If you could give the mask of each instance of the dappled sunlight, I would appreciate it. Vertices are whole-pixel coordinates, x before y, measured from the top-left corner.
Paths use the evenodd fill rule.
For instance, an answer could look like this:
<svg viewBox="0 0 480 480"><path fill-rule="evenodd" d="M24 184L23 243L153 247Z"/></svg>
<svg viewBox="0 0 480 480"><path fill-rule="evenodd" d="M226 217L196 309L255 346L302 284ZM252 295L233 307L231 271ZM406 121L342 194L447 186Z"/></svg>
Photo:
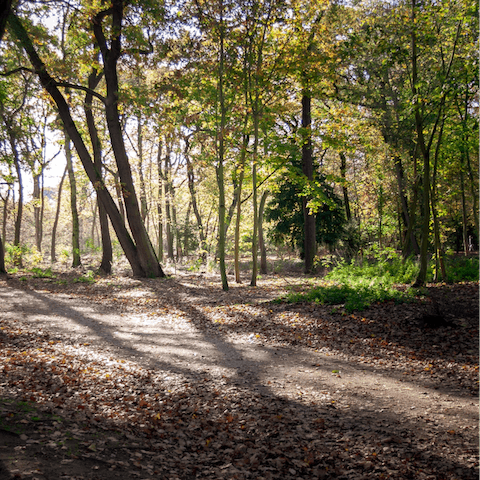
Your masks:
<svg viewBox="0 0 480 480"><path fill-rule="evenodd" d="M101 459L120 444L125 448L125 460L115 464L119 471L138 467L150 475L190 475L179 460L179 451L208 476L241 475L245 472L276 472L284 478L338 478L343 472L354 471L380 478L407 478L420 468L430 473L462 471L462 479L475 478L478 405L475 395L477 383L473 333L475 328L466 305L457 329L422 330L412 322L420 307L413 305L377 305L360 314L347 314L330 306L271 303L284 289L285 281L261 282L256 290L242 285L225 294L212 280L189 278L156 280L110 279L111 285L69 286L53 295L45 289L12 289L13 281L4 282L0 297L5 307L0 319L4 381L0 387L2 394L31 401L44 411L66 416L77 425L102 425L105 436L94 444L98 452L85 452ZM128 445L140 442L153 456L143 468ZM460 345L473 343L457 357L452 338Z"/></svg>

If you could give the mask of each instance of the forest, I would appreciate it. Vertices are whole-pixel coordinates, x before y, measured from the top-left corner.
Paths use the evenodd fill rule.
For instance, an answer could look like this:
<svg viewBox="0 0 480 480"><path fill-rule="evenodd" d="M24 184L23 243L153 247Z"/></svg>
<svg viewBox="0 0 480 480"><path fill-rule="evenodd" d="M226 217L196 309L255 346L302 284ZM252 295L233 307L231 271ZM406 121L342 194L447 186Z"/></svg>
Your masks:
<svg viewBox="0 0 480 480"><path fill-rule="evenodd" d="M465 0L0 0L0 432L0 478L90 479L319 479L472 480L478 478L479 94L478 3Z"/></svg>
<svg viewBox="0 0 480 480"><path fill-rule="evenodd" d="M208 265L220 271L223 289L228 289L227 270L240 282L241 259L248 262L253 287L260 272L267 273L267 256L280 257L291 253L302 259L305 273L314 273L324 263L395 252L418 263L417 286L425 284L428 275L446 282L449 256L459 252L466 254L478 248L478 108L477 9L472 2L215 2L113 2L111 6L49 1L16 3L7 21L2 47L1 111L2 237L9 269L22 264L22 256L80 266L83 256L101 252L98 269L109 274L114 258L126 257L134 276L163 277L162 265L180 263L193 269Z"/></svg>

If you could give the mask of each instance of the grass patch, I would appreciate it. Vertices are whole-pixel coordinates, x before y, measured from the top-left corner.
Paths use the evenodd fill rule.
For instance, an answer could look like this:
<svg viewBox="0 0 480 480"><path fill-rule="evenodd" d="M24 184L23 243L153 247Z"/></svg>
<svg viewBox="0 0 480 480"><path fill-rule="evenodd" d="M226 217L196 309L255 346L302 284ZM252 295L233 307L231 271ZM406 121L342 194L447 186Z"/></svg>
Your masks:
<svg viewBox="0 0 480 480"><path fill-rule="evenodd" d="M393 287L380 284L374 284L366 285L361 283L351 284L330 284L315 286L307 292L289 294L281 300L290 303L310 302L325 305L342 305L347 312L360 311L364 310L374 303L379 303L387 301L394 301L398 303L409 301L413 296L412 291L403 292Z"/></svg>
<svg viewBox="0 0 480 480"><path fill-rule="evenodd" d="M310 302L325 305L341 305L346 312L361 311L376 303L391 301L398 303L411 301L418 291L409 287L417 277L419 269L417 262L410 258L405 260L393 250L386 249L380 252L373 252L371 259L349 263L341 262L326 275L323 282L304 292L294 292L277 300L291 303ZM475 257L463 257L447 254L445 263L448 283L454 283L464 281L479 281L479 259ZM434 265L431 261L426 280L431 283L434 273Z"/></svg>
<svg viewBox="0 0 480 480"><path fill-rule="evenodd" d="M418 266L411 260L403 261L394 251L386 250L371 261L354 262L348 263L342 262L335 267L326 275L322 284L315 286L306 292L289 294L281 300L291 303L310 302L326 305L342 305L346 312L366 310L371 304L392 301L398 303L410 301L414 296L415 291L411 289L399 289L399 285L404 285L413 282L418 272Z"/></svg>
<svg viewBox="0 0 480 480"><path fill-rule="evenodd" d="M33 274L33 278L55 278L55 276L52 272L51 268L50 267L44 270L38 267L34 267L30 270Z"/></svg>
<svg viewBox="0 0 480 480"><path fill-rule="evenodd" d="M86 283L91 284L95 283L95 275L93 271L92 270L88 270L86 274L78 277L73 280L73 283Z"/></svg>
<svg viewBox="0 0 480 480"><path fill-rule="evenodd" d="M458 283L464 281L479 281L479 257L469 257L454 255L447 255L445 261L445 265L447 276L447 283ZM433 278L433 267L431 270L431 278Z"/></svg>

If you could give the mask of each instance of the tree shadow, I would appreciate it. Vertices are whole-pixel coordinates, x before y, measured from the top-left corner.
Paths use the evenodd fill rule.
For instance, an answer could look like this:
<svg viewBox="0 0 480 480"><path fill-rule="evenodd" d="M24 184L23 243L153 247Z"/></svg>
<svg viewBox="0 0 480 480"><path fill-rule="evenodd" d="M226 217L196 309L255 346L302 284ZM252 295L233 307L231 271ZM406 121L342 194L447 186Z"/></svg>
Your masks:
<svg viewBox="0 0 480 480"><path fill-rule="evenodd" d="M258 374L265 366L280 363L278 359L285 350L270 346L235 344L222 334L205 331L205 325L213 323L191 300L187 301L176 293L170 293L171 304L180 309L194 327L195 335L183 335L182 346L185 354L177 356L178 363L164 359L159 359L136 346L144 342L155 342L153 336L136 332L135 341L122 339L115 335L110 325L104 325L96 316L91 305L91 313L83 313L65 303L38 292L21 292L34 300L29 309L21 311L19 300L14 315L24 314L35 329L35 319L59 311L87 330L90 343L96 340L111 348L111 352L134 357L135 362L149 369L182 376L189 381L188 386L172 394L159 390L162 386L142 376L136 397L152 388L157 389L159 396L155 401L161 419L146 415L141 422L118 421L114 428L130 432L147 443L162 459L155 466L159 476L177 475L181 478L248 478L255 476L270 478L416 478L420 469L437 478L477 478L478 474L453 454L453 447L447 458L442 451L449 443L473 456L477 453L468 435L461 432L450 433L432 427L430 419L408 418L389 409L388 398L379 403L378 396L366 393L364 400L365 408L350 406L341 400L334 403L328 399L319 399L314 403L282 395ZM212 354L201 363L199 370L190 359L195 351L194 341L204 342L202 349L210 347ZM93 424L99 410L86 402L81 415ZM20 349L32 339L18 332L13 346ZM227 373L218 388L219 374L204 371L217 366ZM306 366L306 355L289 351L301 366ZM47 385L55 385L53 378L61 374L47 369L44 374L52 376L51 382L44 378ZM253 321L246 316L246 332L252 331ZM179 335L164 333L158 336L167 341ZM346 369L347 361L335 358L336 365ZM330 374L332 363L320 367L325 374ZM73 333L67 327L58 328L66 336ZM392 376L392 371L384 371L384 376ZM183 444L181 455L177 449Z"/></svg>

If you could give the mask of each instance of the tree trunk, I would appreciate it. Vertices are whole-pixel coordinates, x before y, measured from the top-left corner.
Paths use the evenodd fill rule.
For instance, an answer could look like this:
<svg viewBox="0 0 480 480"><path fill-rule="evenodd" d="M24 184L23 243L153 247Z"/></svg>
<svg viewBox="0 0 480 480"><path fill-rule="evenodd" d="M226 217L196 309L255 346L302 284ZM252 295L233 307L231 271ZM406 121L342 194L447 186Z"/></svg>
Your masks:
<svg viewBox="0 0 480 480"><path fill-rule="evenodd" d="M431 199L431 206L434 223L435 252L435 258L436 264L434 281L437 282L439 281L439 272L441 273L441 277L444 282L448 281L447 280L446 268L445 266L443 249L441 244L440 233L440 229L439 222L437 214L436 209L434 194L432 189L430 197Z"/></svg>
<svg viewBox="0 0 480 480"><path fill-rule="evenodd" d="M224 43L225 29L223 15L223 0L221 0L220 27L220 44L219 59L218 82L218 94L220 110L220 130L217 134L217 160L216 175L219 192L218 226L219 230L218 242L219 264L223 290L227 292L229 288L227 279L225 258L226 252L226 247L225 218L226 212L225 195L224 172L224 161L226 116L226 108L224 94Z"/></svg>
<svg viewBox="0 0 480 480"><path fill-rule="evenodd" d="M23 181L19 155L18 153L15 136L10 124L6 123L7 131L8 132L10 145L13 153L13 157L18 183L19 192L17 209L17 213L15 221L14 236L14 241L13 243L15 247L20 247L22 218L23 214L24 195L23 188ZM14 258L14 265L21 267L23 262L21 253L19 249L15 249Z"/></svg>
<svg viewBox="0 0 480 480"><path fill-rule="evenodd" d="M60 212L61 206L61 197L63 184L68 170L66 166L65 168L59 184L57 198L57 203L55 217L53 226L52 231L51 254L51 261L52 263L56 262L56 246L57 230Z"/></svg>
<svg viewBox="0 0 480 480"><path fill-rule="evenodd" d="M342 181L342 188L344 200L344 205L346 217L347 221L350 222L352 218L349 199L347 186L346 181L346 157L344 153L340 151L339 155L341 160L341 164L340 169Z"/></svg>
<svg viewBox="0 0 480 480"><path fill-rule="evenodd" d="M126 222L125 208L123 200L122 187L118 172L118 171L113 172L111 170L110 173L112 173L114 180L115 190L118 206L119 211L123 222Z"/></svg>
<svg viewBox="0 0 480 480"><path fill-rule="evenodd" d="M157 154L157 162L158 184L158 199L157 203L158 225L158 256L159 260L163 262L164 253L163 248L163 223L162 200L162 194L164 182L164 176L162 170L162 144L159 138L159 142Z"/></svg>
<svg viewBox="0 0 480 480"><path fill-rule="evenodd" d="M257 176L258 154L259 132L259 122L258 99L258 94L255 100L254 112L253 113L254 135L252 167L252 181L253 203L253 224L252 247L252 273L250 285L255 287L257 283L258 267L258 205Z"/></svg>
<svg viewBox="0 0 480 480"><path fill-rule="evenodd" d="M80 250L80 239L79 218L77 208L77 198L76 183L73 166L72 157L70 146L70 139L67 132L65 130L65 152L67 164L67 168L70 185L70 202L72 218L72 254L73 256L72 267L77 267L81 265Z"/></svg>
<svg viewBox="0 0 480 480"><path fill-rule="evenodd" d="M182 256L181 245L181 241L180 228L177 219L175 201L175 191L173 188L173 184L171 181L170 185L171 193L171 201L172 221L172 225L174 234L175 242L175 252L176 260L179 261Z"/></svg>
<svg viewBox="0 0 480 480"><path fill-rule="evenodd" d="M85 95L84 107L85 115L94 157L94 164L98 177L103 178L102 149L101 143L96 126L93 114L92 107L93 95L89 92ZM108 275L111 271L113 258L113 253L107 213L103 204L97 194L97 202L101 235L102 251L102 258L99 270ZM95 89L103 76L103 73L97 73L95 69L89 74L88 85L91 90Z"/></svg>
<svg viewBox="0 0 480 480"><path fill-rule="evenodd" d="M465 88L465 96L461 105L457 102L457 107L463 131L462 140L463 147L461 149L462 163L466 163L466 170L469 180L470 194L472 199L474 226L475 224L475 231L479 233L478 202L478 197L477 186L475 180L476 177L478 181L478 174L474 174L471 163L468 145L469 145L469 133L467 124L469 104L469 89ZM468 78L467 76L466 82L468 82Z"/></svg>
<svg viewBox="0 0 480 480"><path fill-rule="evenodd" d="M175 261L174 249L173 246L174 242L172 213L171 206L172 199L171 198L171 190L170 186L171 178L170 180L171 172L171 153L170 146L167 146L167 154L165 158L164 169L164 191L165 203L166 225L167 254L168 260Z"/></svg>
<svg viewBox="0 0 480 480"><path fill-rule="evenodd" d="M406 192L405 179L403 166L400 155L395 155L394 160L398 189L398 196L401 209L401 217L405 230L405 238L403 243L405 247L403 253L406 258L413 253L419 254L419 246L413 230L413 226L411 223L414 217L409 214L408 203ZM408 240L406 237L408 231Z"/></svg>
<svg viewBox="0 0 480 480"><path fill-rule="evenodd" d="M40 195L40 174L34 172L33 177L33 202L34 212L35 238L35 242L37 250L41 252L41 218Z"/></svg>
<svg viewBox="0 0 480 480"><path fill-rule="evenodd" d="M305 90L302 97L302 128L303 132L302 139L302 171L306 178L308 183L312 182L314 174L313 157L311 134L311 97ZM304 269L305 273L312 273L314 268L314 258L316 254L316 223L315 214L309 210L308 203L311 197L307 195L302 198L302 203L304 218L304 244L305 264Z"/></svg>
<svg viewBox="0 0 480 480"><path fill-rule="evenodd" d="M236 283L241 283L240 268L240 234L241 212L241 197L244 178L245 170L245 163L247 147L249 139L248 135L244 132L242 141L241 158L239 164L240 172L237 185L237 189L235 193L237 197L236 208L235 241L234 252L235 276ZM246 116L244 127L245 132L248 120Z"/></svg>
<svg viewBox="0 0 480 480"><path fill-rule="evenodd" d="M93 206L93 212L91 229L92 249L94 252L95 248L95 242L96 224L97 220L98 202L94 201Z"/></svg>
<svg viewBox="0 0 480 480"><path fill-rule="evenodd" d="M194 170L189 157L187 149L186 148L185 155L187 169L188 185L190 193L191 199L191 203L197 223L199 233L201 252L201 256L204 262L206 260L207 248L206 239L202 220L198 206L196 197L195 184L195 177Z"/></svg>
<svg viewBox="0 0 480 480"><path fill-rule="evenodd" d="M479 221L478 214L479 216L478 205L478 197L477 199L478 194L476 185L474 180L475 176L472 170L472 166L471 165L469 152L467 147L465 154L466 160L467 172L469 177L470 183L470 196L471 194L473 209L472 207L474 223L476 232L479 232Z"/></svg>
<svg viewBox="0 0 480 480"><path fill-rule="evenodd" d="M1 274L5 274L7 273L5 267L5 253L4 246L1 236L0 239L0 272Z"/></svg>
<svg viewBox="0 0 480 480"><path fill-rule="evenodd" d="M464 251L464 255L468 257L468 235L467 231L468 223L468 218L466 202L465 187L464 174L463 170L464 166L462 160L460 167L460 173L459 171L460 177L461 196L462 204L462 232Z"/></svg>
<svg viewBox="0 0 480 480"><path fill-rule="evenodd" d="M189 223L190 219L189 218L192 205L191 200L188 204L185 220L184 229L183 255L188 258L189 248Z"/></svg>
<svg viewBox="0 0 480 480"><path fill-rule="evenodd" d="M10 197L11 187L12 186L8 185L7 193L5 198L4 201L3 211L2 228L2 233L1 237L6 243L6 229L8 213L8 202Z"/></svg>
<svg viewBox="0 0 480 480"><path fill-rule="evenodd" d="M139 115L138 118L137 136L138 150L138 166L139 172L140 194L140 198L141 212L142 220L145 222L148 213L146 191L144 176L143 171L143 165L144 161L143 156L143 139L142 122L141 115Z"/></svg>
<svg viewBox="0 0 480 480"><path fill-rule="evenodd" d="M268 196L268 190L265 190L262 195L259 208L258 222L259 242L261 259L260 266L260 274L267 274L267 261L266 248L263 229L263 223L264 211L266 200Z"/></svg>
<svg viewBox="0 0 480 480"><path fill-rule="evenodd" d="M103 60L107 94L105 101L105 110L108 130L122 186L123 197L129 226L136 244L138 259L146 275L154 277L164 276L142 219L133 181L131 169L125 146L118 108L119 87L117 71L117 63L121 53L121 38L124 2L120 0L113 0L111 8L98 13L93 20L93 31L101 52ZM102 22L105 17L111 15L112 19L111 29L117 34L111 38L109 48L102 26Z"/></svg>

